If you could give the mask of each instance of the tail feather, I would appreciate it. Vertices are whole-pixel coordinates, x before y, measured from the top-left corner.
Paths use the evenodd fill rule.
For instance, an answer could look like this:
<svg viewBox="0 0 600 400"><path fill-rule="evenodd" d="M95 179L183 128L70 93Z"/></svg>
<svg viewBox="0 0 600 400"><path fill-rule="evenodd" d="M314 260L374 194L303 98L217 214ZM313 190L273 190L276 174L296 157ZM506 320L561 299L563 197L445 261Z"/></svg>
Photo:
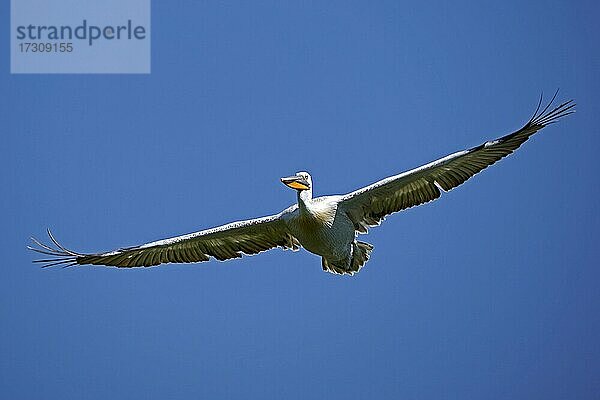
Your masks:
<svg viewBox="0 0 600 400"><path fill-rule="evenodd" d="M358 273L363 266L369 259L371 253L373 249L373 245L365 242L357 241L353 244L353 256L351 262L351 270Z"/></svg>
<svg viewBox="0 0 600 400"><path fill-rule="evenodd" d="M336 274L347 275L353 275L359 272L360 270L368 260L373 249L373 245L364 242L356 241L352 244L352 255L350 260L347 259L341 262L334 262L327 260L324 256L322 259L322 269L325 271Z"/></svg>

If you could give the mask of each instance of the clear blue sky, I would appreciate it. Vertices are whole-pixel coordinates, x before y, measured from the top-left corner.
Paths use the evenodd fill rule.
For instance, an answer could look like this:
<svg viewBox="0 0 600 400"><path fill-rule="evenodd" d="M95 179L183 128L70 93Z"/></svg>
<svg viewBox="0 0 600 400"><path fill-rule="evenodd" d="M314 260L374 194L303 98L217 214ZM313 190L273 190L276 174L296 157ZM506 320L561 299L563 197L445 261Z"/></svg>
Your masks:
<svg viewBox="0 0 600 400"><path fill-rule="evenodd" d="M6 45L0 63L0 124L2 135L2 278L0 282L0 397L9 399L372 398L441 399L595 399L600 392L600 297L598 183L600 61L598 7L595 1L407 2L237 2L221 6L216 2L153 2L151 75L10 75ZM305 252L274 251L240 260L128 270L94 267L40 270L25 247L31 234L42 238L47 226L67 245L79 251L109 250L278 211L295 202L295 195L277 180L300 169L312 172L316 195L341 193L517 129L531 116L541 91L549 94L560 86L560 99L576 98L579 112L542 131L516 153L435 202L395 215L363 239L376 245L370 263L353 279L322 273L319 258ZM1 2L0 11L8 27L9 2ZM3 43L8 44L8 29L2 29Z"/></svg>

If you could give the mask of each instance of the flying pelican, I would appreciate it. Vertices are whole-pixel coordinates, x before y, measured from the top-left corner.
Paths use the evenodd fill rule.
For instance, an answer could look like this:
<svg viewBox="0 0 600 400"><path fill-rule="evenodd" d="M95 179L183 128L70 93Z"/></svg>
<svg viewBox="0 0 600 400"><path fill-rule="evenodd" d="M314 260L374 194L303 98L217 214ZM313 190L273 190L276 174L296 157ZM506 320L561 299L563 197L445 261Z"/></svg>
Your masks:
<svg viewBox="0 0 600 400"><path fill-rule="evenodd" d="M571 99L550 110L556 94L540 113L541 97L534 115L521 129L495 140L489 141L467 150L460 151L406 172L386 178L370 185L347 194L312 198L313 182L308 172L299 172L292 176L280 179L282 183L297 191L297 203L277 214L256 219L235 222L210 229L132 247L122 248L109 252L90 254L77 253L62 246L48 229L49 237L55 247L46 245L32 237L36 247L27 246L29 249L52 257L33 261L43 263L44 267L56 265L68 266L87 264L130 268L154 266L165 263L188 263L208 261L212 257L220 261L240 257L244 254L253 255L276 247L297 250L301 247L321 257L323 270L331 273L354 275L369 259L373 246L356 239L359 234L367 233L368 228L379 225L387 215L437 199L441 194L458 186L482 170L515 151L531 136L544 127L573 112L575 105Z"/></svg>

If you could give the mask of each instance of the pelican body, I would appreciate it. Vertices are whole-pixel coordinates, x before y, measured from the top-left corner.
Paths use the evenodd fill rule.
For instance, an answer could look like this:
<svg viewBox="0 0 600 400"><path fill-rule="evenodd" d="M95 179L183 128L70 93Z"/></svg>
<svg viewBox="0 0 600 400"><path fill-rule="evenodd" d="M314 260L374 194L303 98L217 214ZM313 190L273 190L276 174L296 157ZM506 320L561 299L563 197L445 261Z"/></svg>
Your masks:
<svg viewBox="0 0 600 400"><path fill-rule="evenodd" d="M293 206L288 212L284 212L282 217L291 233L306 250L322 257L322 266L324 270L342 274L357 272L368 259L373 246L367 243L357 241L354 224L348 215L341 208L338 213L338 206L343 196L326 196L313 199L312 194L312 179L309 173L302 171L293 176L280 179L284 184L293 189L297 189L297 206Z"/></svg>
<svg viewBox="0 0 600 400"><path fill-rule="evenodd" d="M207 261L212 257L221 261L259 253L276 247L297 250L301 247L321 257L323 270L337 274L353 275L361 269L370 257L373 245L356 240L358 235L367 233L369 227L377 226L390 214L437 199L446 192L460 185L482 170L510 154L541 129L574 112L574 103L568 101L550 109L556 95L540 113L541 99L533 116L522 128L510 134L469 149L457 152L417 168L386 178L348 194L313 198L313 183L309 173L303 171L289 177L281 178L281 182L297 192L297 203L277 214L251 220L241 221L168 239L102 253L90 254L77 253L61 246L48 229L48 234L55 247L44 244L32 238L37 247L28 246L32 250L52 257L34 261L49 266L58 265L67 266L87 264L123 267L145 267L168 263L186 263Z"/></svg>

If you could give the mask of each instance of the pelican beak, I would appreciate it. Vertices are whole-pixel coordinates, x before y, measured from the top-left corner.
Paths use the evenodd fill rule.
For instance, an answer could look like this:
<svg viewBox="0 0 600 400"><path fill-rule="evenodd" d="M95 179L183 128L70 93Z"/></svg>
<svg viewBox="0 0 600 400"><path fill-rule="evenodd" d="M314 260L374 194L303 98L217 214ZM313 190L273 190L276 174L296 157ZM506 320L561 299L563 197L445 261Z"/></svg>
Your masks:
<svg viewBox="0 0 600 400"><path fill-rule="evenodd" d="M299 176L295 175L296 176L284 177L286 178L281 178L281 182L287 186L294 189L299 190L308 190L310 187L309 183L303 178Z"/></svg>

